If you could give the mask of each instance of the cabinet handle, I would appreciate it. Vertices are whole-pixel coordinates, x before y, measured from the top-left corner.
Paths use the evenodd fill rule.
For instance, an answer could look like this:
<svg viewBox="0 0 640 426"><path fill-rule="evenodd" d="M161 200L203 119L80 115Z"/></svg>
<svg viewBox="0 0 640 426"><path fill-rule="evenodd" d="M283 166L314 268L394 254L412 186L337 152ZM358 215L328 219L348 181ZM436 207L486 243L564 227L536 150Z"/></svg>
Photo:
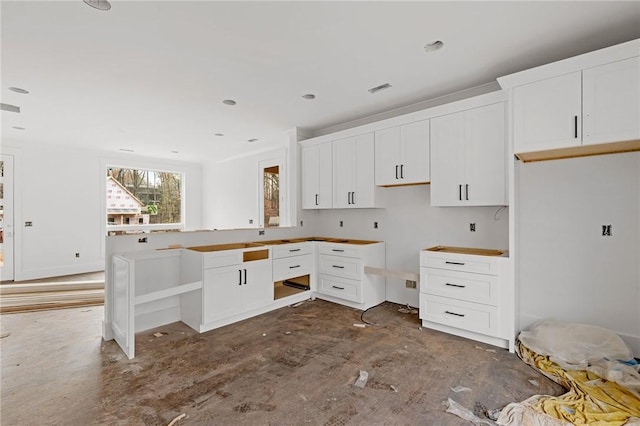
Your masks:
<svg viewBox="0 0 640 426"><path fill-rule="evenodd" d="M301 250L302 249L299 248L295 249L289 249L289 252L297 252Z"/></svg>
<svg viewBox="0 0 640 426"><path fill-rule="evenodd" d="M459 262L445 261L446 264L455 265L465 265L465 263L463 262Z"/></svg>
<svg viewBox="0 0 640 426"><path fill-rule="evenodd" d="M352 204L356 205L354 204L356 204L355 197L355 192L352 192Z"/></svg>
<svg viewBox="0 0 640 426"><path fill-rule="evenodd" d="M332 249L333 252L344 252L344 250L342 249Z"/></svg>
<svg viewBox="0 0 640 426"><path fill-rule="evenodd" d="M344 269L344 266L336 265L332 265L333 268L342 269Z"/></svg>
<svg viewBox="0 0 640 426"><path fill-rule="evenodd" d="M247 284L247 271L248 270L244 269L244 280L243 284Z"/></svg>
<svg viewBox="0 0 640 426"><path fill-rule="evenodd" d="M298 268L302 265L297 265L293 266L290 266L289 269L293 269Z"/></svg>
<svg viewBox="0 0 640 426"><path fill-rule="evenodd" d="M456 313L455 312L445 311L445 314L453 315L459 317L463 317L466 315L462 314Z"/></svg>
<svg viewBox="0 0 640 426"><path fill-rule="evenodd" d="M404 165L401 164L400 167L400 178L403 179L404 179L403 170Z"/></svg>
<svg viewBox="0 0 640 426"><path fill-rule="evenodd" d="M341 287L333 285L332 284L332 288L342 290L344 290L344 287Z"/></svg>
<svg viewBox="0 0 640 426"><path fill-rule="evenodd" d="M351 192L348 192L348 204L351 204Z"/></svg>
<svg viewBox="0 0 640 426"><path fill-rule="evenodd" d="M315 204L317 207L318 203L318 194L315 194Z"/></svg>
<svg viewBox="0 0 640 426"><path fill-rule="evenodd" d="M455 284L449 283L445 283L446 286L449 286L459 288L466 288L466 286L464 285Z"/></svg>
<svg viewBox="0 0 640 426"><path fill-rule="evenodd" d="M578 138L578 115L574 116L574 138Z"/></svg>
<svg viewBox="0 0 640 426"><path fill-rule="evenodd" d="M466 200L469 200L469 193L468 188L469 190L469 184L466 184L465 187L465 192Z"/></svg>
<svg viewBox="0 0 640 426"><path fill-rule="evenodd" d="M395 177L396 179L400 178L398 176L398 171L399 167L397 164L395 167Z"/></svg>
<svg viewBox="0 0 640 426"><path fill-rule="evenodd" d="M239 281L238 285L242 285L242 270L239 270Z"/></svg>
<svg viewBox="0 0 640 426"><path fill-rule="evenodd" d="M462 201L462 186L460 183L459 188L459 200Z"/></svg>

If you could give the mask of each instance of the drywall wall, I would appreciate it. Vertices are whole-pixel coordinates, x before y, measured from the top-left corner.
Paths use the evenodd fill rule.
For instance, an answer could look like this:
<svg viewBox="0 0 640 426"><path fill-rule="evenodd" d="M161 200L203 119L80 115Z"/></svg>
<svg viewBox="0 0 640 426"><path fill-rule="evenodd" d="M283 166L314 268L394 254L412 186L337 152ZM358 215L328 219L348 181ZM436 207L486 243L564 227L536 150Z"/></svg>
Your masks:
<svg viewBox="0 0 640 426"><path fill-rule="evenodd" d="M186 163L171 162L86 150L77 150L25 142L15 143L3 140L3 153L14 155L16 160L14 181L15 185L15 281L88 272L105 269L105 216L104 212L105 176L105 164L134 165L138 167L152 167L185 172L187 209L186 223L189 230L201 227L201 172L199 166ZM32 222L32 226L25 227L27 221Z"/></svg>
<svg viewBox="0 0 640 426"><path fill-rule="evenodd" d="M520 328L526 328L535 320L549 317L564 320L588 323L610 329L621 335L634 350L635 355L640 357L640 153L628 153L522 164L518 163L519 225L519 271L518 276L520 288ZM602 225L612 225L612 236L602 236Z"/></svg>
<svg viewBox="0 0 640 426"><path fill-rule="evenodd" d="M508 212L506 208L498 212L499 207L430 207L430 185L382 188L385 204L385 209L349 209L305 211L305 227L308 223L321 235L385 241L386 245L386 269L419 274L419 250L437 245L442 245L504 249L508 249ZM390 301L413 306L419 306L419 289L409 289L405 287L405 282L399 279L387 278L386 298ZM476 232L470 232L469 223L476 223ZM374 222L378 222L378 228L374 229ZM344 224L340 228L340 220Z"/></svg>

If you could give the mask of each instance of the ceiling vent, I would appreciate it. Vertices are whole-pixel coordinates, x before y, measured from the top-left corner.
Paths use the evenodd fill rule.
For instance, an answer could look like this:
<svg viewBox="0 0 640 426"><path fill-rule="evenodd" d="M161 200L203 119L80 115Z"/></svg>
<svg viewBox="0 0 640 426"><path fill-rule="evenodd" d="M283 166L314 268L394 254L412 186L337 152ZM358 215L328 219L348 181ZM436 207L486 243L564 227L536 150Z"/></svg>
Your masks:
<svg viewBox="0 0 640 426"><path fill-rule="evenodd" d="M20 107L8 104L2 103L0 103L0 110L5 111L11 112L20 113Z"/></svg>
<svg viewBox="0 0 640 426"><path fill-rule="evenodd" d="M373 94L378 92L392 87L389 83L386 83L381 85L368 89L369 92Z"/></svg>

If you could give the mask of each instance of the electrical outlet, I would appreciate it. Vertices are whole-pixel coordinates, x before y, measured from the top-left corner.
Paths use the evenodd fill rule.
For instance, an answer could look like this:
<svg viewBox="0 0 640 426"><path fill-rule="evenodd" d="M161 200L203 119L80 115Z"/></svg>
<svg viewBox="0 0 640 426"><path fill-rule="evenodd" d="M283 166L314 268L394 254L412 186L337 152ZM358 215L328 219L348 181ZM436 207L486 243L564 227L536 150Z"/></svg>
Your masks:
<svg viewBox="0 0 640 426"><path fill-rule="evenodd" d="M300 223L300 227L303 227L303 222L301 219Z"/></svg>
<svg viewBox="0 0 640 426"><path fill-rule="evenodd" d="M476 224L474 223L470 223L470 232L476 232Z"/></svg>
<svg viewBox="0 0 640 426"><path fill-rule="evenodd" d="M378 222L374 222L373 225L374 229L378 229Z"/></svg>
<svg viewBox="0 0 640 426"><path fill-rule="evenodd" d="M405 283L405 287L408 288L416 289L417 288L417 284L416 281L410 280L406 280Z"/></svg>
<svg viewBox="0 0 640 426"><path fill-rule="evenodd" d="M610 224L606 225L602 225L602 236L612 236L612 225Z"/></svg>
<svg viewBox="0 0 640 426"><path fill-rule="evenodd" d="M148 241L147 242L147 237L142 237L144 238L139 238L138 241L138 243L147 243Z"/></svg>
<svg viewBox="0 0 640 426"><path fill-rule="evenodd" d="M80 253L78 251L76 254L75 252L75 257L78 258L80 257Z"/></svg>
<svg viewBox="0 0 640 426"><path fill-rule="evenodd" d="M340 220L339 225L341 227L343 227L343 222L344 221Z"/></svg>
<svg viewBox="0 0 640 426"><path fill-rule="evenodd" d="M265 231L263 230L259 230L259 231L258 235L261 236L265 235Z"/></svg>
<svg viewBox="0 0 640 426"><path fill-rule="evenodd" d="M249 219L249 224L253 224L253 219Z"/></svg>
<svg viewBox="0 0 640 426"><path fill-rule="evenodd" d="M31 227L33 226L32 221L25 221L25 227Z"/></svg>

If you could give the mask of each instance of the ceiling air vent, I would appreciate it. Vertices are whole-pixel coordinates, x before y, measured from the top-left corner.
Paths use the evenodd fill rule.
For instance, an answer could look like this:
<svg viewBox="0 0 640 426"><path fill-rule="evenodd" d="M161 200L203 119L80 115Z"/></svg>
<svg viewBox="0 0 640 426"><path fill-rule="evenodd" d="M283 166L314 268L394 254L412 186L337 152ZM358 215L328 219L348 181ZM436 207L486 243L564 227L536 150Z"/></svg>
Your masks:
<svg viewBox="0 0 640 426"><path fill-rule="evenodd" d="M381 85L368 89L369 92L373 94L382 90L383 90L393 87L388 83L386 83Z"/></svg>
<svg viewBox="0 0 640 426"><path fill-rule="evenodd" d="M0 108L2 111L6 111L11 112L20 113L20 107L8 104L2 103L0 103Z"/></svg>

